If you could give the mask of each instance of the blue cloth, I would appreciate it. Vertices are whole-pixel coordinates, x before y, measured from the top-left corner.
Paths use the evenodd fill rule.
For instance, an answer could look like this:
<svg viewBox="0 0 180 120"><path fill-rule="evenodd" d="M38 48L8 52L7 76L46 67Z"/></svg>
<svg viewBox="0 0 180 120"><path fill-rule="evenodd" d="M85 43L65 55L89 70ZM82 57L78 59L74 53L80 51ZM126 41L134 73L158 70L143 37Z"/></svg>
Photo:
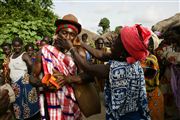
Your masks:
<svg viewBox="0 0 180 120"><path fill-rule="evenodd" d="M150 117L148 111L148 106L146 92L144 74L139 62L135 62L134 64L129 64L125 62L113 61L113 59L110 63L110 65L109 81L107 80L105 84L105 88L106 118L108 120L139 120L141 119L146 120L150 120Z"/></svg>
<svg viewBox="0 0 180 120"><path fill-rule="evenodd" d="M37 58L31 58L32 62L34 63L36 59Z"/></svg>
<svg viewBox="0 0 180 120"><path fill-rule="evenodd" d="M91 62L91 55L87 50L86 52L86 60L89 62Z"/></svg>
<svg viewBox="0 0 180 120"><path fill-rule="evenodd" d="M12 87L15 93L16 97L15 102L13 104L15 115L16 119L24 120L24 119L32 117L38 113L39 111L38 97L37 92L35 87L33 87L22 78L24 77L20 78L17 82L13 83L12 82Z"/></svg>
<svg viewBox="0 0 180 120"><path fill-rule="evenodd" d="M121 116L117 119L118 118L114 118L113 114L106 114L106 120L145 120L143 119L142 118L142 117L139 112L130 112L132 113L128 113L125 115Z"/></svg>

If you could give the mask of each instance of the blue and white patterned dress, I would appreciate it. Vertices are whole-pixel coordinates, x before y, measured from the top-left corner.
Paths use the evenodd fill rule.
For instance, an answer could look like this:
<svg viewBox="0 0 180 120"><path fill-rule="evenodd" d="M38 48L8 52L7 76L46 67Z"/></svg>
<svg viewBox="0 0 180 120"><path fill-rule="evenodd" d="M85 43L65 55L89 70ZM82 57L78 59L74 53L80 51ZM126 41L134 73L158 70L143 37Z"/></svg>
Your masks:
<svg viewBox="0 0 180 120"><path fill-rule="evenodd" d="M129 64L125 62L114 61L110 61L110 66L109 81L107 80L105 84L105 91L106 111L106 120L150 120L150 117L148 112L148 108L146 92L144 74L139 62L135 62L134 64Z"/></svg>

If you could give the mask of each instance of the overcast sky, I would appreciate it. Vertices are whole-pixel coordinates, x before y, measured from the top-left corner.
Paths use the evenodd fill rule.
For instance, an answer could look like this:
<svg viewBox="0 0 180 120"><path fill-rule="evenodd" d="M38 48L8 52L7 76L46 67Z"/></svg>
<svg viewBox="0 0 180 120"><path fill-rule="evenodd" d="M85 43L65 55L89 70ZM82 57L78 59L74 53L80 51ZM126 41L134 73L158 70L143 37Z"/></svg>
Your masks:
<svg viewBox="0 0 180 120"><path fill-rule="evenodd" d="M132 25L136 23L140 23L150 28L153 25L159 21L172 16L177 13L180 12L180 0L128 0L53 0L54 5L53 7L53 11L60 17L65 16L63 15L71 13L78 17L80 23L82 24L83 28L96 32L100 27L98 27L98 24L101 19L105 17L109 19L110 21L110 30L114 30L116 26L123 25L121 26L128 25Z"/></svg>

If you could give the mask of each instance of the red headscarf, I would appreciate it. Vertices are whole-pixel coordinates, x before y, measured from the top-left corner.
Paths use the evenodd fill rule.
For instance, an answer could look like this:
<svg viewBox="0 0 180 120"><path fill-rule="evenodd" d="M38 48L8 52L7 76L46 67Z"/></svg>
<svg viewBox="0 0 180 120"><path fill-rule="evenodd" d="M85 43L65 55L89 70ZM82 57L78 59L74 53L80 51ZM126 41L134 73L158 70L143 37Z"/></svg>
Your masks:
<svg viewBox="0 0 180 120"><path fill-rule="evenodd" d="M143 27L140 25L137 24L131 27L127 26L126 26L121 29L121 38L123 45L127 51L130 55L131 56L126 58L126 59L128 63L133 63L139 60L142 60L146 58L149 54L147 47L148 48L149 39L151 36L151 32L147 28Z"/></svg>
<svg viewBox="0 0 180 120"><path fill-rule="evenodd" d="M56 32L57 33L58 33L60 29L66 28L70 28L78 33L78 27L77 29L74 25L68 24L61 24L57 27Z"/></svg>

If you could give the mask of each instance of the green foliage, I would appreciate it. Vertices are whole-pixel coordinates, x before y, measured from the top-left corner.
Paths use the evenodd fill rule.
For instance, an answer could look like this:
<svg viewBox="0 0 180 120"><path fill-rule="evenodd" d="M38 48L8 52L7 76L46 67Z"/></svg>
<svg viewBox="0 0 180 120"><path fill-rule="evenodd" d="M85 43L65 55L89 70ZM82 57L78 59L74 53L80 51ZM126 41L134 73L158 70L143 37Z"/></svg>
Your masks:
<svg viewBox="0 0 180 120"><path fill-rule="evenodd" d="M54 34L54 29L55 29L52 23L48 23L41 20L36 20L34 21L27 21L29 22L21 21L15 21L10 24L8 24L2 25L4 26L0 28L1 33L0 36L0 44L4 41L11 42L14 37L17 36L18 36L23 39L25 43L30 42L35 42L35 41L43 38L43 36L52 36L53 32Z"/></svg>
<svg viewBox="0 0 180 120"><path fill-rule="evenodd" d="M98 30L98 33L103 34L109 31L110 26L110 22L108 18L102 18L100 21L98 26L101 27L102 27L102 31L100 30Z"/></svg>
<svg viewBox="0 0 180 120"><path fill-rule="evenodd" d="M57 17L51 10L52 2L52 0L0 0L0 34L0 44L4 41L11 43L12 39L16 36L18 36L22 38L23 39L25 44L28 42L34 42L37 40L41 39L45 36L53 37L52 36L55 30L54 23ZM0 50L0 54L1 56L1 52Z"/></svg>
<svg viewBox="0 0 180 120"><path fill-rule="evenodd" d="M118 26L116 27L114 32L119 34L119 30L123 27L122 26Z"/></svg>

